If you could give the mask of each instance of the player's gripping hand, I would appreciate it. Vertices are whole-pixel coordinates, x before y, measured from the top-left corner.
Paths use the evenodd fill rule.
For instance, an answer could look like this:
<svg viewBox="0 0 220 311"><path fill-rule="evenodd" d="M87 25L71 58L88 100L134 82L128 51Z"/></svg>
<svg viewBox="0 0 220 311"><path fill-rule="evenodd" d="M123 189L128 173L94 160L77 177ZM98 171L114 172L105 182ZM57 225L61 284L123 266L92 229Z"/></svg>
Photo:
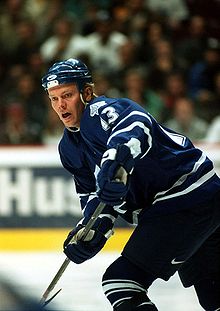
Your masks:
<svg viewBox="0 0 220 311"><path fill-rule="evenodd" d="M84 228L86 223L87 223L88 219L84 218L81 223L74 228L68 235L64 243L64 252L69 259L75 263L79 264L91 258L97 254L103 247L108 239L113 233L113 223L111 219L107 217L98 217L93 227L85 237L83 235Z"/></svg>
<svg viewBox="0 0 220 311"><path fill-rule="evenodd" d="M128 189L128 183L127 179L129 175L133 169L134 165L134 160L131 154L129 147L123 144L117 147L117 149L110 149L105 152L103 156L101 164L101 168L98 174L97 179L97 183L98 185L97 190L97 194L100 200L105 203L113 206L122 204L127 193ZM120 175L120 172L123 172L124 177Z"/></svg>

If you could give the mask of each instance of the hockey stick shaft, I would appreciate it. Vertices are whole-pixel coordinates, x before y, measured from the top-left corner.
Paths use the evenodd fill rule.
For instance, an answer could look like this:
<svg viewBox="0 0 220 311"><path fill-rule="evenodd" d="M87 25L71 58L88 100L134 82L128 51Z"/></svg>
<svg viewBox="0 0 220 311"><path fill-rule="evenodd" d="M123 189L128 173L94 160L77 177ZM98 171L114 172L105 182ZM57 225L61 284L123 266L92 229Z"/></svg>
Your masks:
<svg viewBox="0 0 220 311"><path fill-rule="evenodd" d="M40 302L43 306L44 305L46 304L46 300L51 292L52 291L59 280L68 266L70 262L70 260L67 256L66 258L62 264L54 277L44 293L43 294ZM85 226L83 232L82 239L85 239L87 235L93 226L96 221L98 217L104 209L105 205L103 202L100 202L88 222ZM71 243L72 239L70 242Z"/></svg>

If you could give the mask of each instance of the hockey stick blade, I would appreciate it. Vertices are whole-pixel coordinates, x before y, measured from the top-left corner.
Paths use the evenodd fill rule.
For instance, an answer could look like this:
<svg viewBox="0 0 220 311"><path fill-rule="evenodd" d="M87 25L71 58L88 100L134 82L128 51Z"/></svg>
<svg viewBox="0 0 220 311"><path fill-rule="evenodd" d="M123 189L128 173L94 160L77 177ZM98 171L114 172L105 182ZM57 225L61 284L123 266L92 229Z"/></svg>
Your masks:
<svg viewBox="0 0 220 311"><path fill-rule="evenodd" d="M58 290L50 299L46 300L43 300L43 302L41 298L41 301L42 302L40 302L43 307L44 307L52 301L58 294L62 289L62 288Z"/></svg>

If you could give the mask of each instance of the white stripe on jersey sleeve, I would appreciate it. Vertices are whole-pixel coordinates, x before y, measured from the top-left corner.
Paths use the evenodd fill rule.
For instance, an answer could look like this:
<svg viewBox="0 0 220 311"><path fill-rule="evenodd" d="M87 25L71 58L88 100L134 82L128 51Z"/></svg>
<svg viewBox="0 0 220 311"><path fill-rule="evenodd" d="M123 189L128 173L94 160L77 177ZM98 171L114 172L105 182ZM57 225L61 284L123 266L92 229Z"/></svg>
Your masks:
<svg viewBox="0 0 220 311"><path fill-rule="evenodd" d="M152 121L149 116L145 113L138 111L133 111L130 113L124 118L119 122L118 122L114 128L111 130L113 131L122 123L127 119L134 115L142 116L143 117L147 119L147 122L148 120L151 124L152 122Z"/></svg>
<svg viewBox="0 0 220 311"><path fill-rule="evenodd" d="M148 144L149 146L145 153L141 156L144 157L146 155L151 148L152 146L152 136L150 135L150 131L142 122L138 121L136 121L124 128L113 133L109 138L107 142L108 145L112 138L120 134L120 133L127 132L131 131L136 126L142 129L147 136L148 138ZM139 154L135 155L138 156L138 155Z"/></svg>

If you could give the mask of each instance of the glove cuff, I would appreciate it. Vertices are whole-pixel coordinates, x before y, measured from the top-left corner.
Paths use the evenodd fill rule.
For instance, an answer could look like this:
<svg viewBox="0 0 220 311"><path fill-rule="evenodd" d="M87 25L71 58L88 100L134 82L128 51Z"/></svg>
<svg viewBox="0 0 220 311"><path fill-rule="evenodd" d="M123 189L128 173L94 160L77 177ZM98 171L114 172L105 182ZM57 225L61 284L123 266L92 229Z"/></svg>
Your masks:
<svg viewBox="0 0 220 311"><path fill-rule="evenodd" d="M134 160L130 149L127 145L123 144L117 146L117 149L113 148L109 149L105 151L102 157L101 164L101 168L105 162L105 161L110 160L114 161L114 160L125 169L128 174L129 174L132 172L134 165Z"/></svg>
<svg viewBox="0 0 220 311"><path fill-rule="evenodd" d="M103 154L102 159L100 165L101 167L105 161L110 160L115 160L117 151L117 149L113 148L106 150Z"/></svg>

